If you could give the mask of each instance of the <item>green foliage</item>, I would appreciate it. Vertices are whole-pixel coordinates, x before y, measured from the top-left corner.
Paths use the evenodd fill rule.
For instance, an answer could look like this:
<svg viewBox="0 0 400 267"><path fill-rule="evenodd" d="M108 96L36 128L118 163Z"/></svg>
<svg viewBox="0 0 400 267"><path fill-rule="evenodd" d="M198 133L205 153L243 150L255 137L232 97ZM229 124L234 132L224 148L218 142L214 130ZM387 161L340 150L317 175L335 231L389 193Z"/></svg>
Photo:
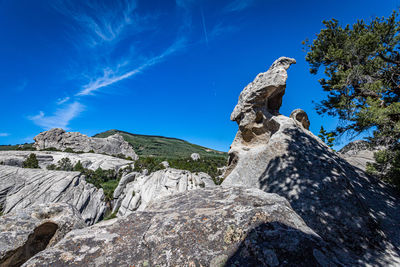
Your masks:
<svg viewBox="0 0 400 267"><path fill-rule="evenodd" d="M103 188L104 193L107 201L108 199L109 201L113 200L113 194L117 186L118 186L119 180L115 179L110 179L112 180L109 180L100 184L100 187Z"/></svg>
<svg viewBox="0 0 400 267"><path fill-rule="evenodd" d="M328 94L326 99L316 105L318 113L337 116L341 122L336 129L337 133L351 132L359 133L373 127L377 129L375 137L389 142L397 142L400 136L400 45L400 25L398 13L394 12L389 18L375 18L368 24L361 19L351 26L342 27L337 20L323 21L325 27L317 36L313 43L308 45L308 52L306 58L310 65L310 72L316 74L322 65L326 76L319 80L322 87Z"/></svg>
<svg viewBox="0 0 400 267"><path fill-rule="evenodd" d="M35 154L33 153L31 153L28 157L23 163L23 168L39 168L38 160L37 159Z"/></svg>
<svg viewBox="0 0 400 267"><path fill-rule="evenodd" d="M21 151L33 151L37 150L33 147L33 143L24 143L26 144L18 145L0 145L0 151L20 150Z"/></svg>
<svg viewBox="0 0 400 267"><path fill-rule="evenodd" d="M341 26L337 20L324 21L325 28L321 30L312 44L307 44L308 50L306 58L310 65L311 74L317 74L321 67L324 71L325 77L319 80L323 90L327 93L327 97L316 105L317 113L326 114L339 118L339 123L335 131L336 134L350 133L357 134L370 129L374 129L373 136L369 138L372 144L383 145L388 148L386 151L375 153L376 163L366 167L369 173L376 175L389 182L399 184L399 178L400 126L400 22L398 13L394 11L388 18L374 18L370 23L360 20L352 25Z"/></svg>
<svg viewBox="0 0 400 267"><path fill-rule="evenodd" d="M318 136L319 138L331 148L333 147L335 139L336 134L333 132L328 132L321 126Z"/></svg>
<svg viewBox="0 0 400 267"><path fill-rule="evenodd" d="M74 153L74 150L71 148L67 148L63 151L65 152L72 153Z"/></svg>
<svg viewBox="0 0 400 267"><path fill-rule="evenodd" d="M80 159L75 165L73 168L74 172L75 171L83 172L85 170L82 165Z"/></svg>
<svg viewBox="0 0 400 267"><path fill-rule="evenodd" d="M54 164L51 164L46 167L48 171L49 170L56 170L57 168L58 167Z"/></svg>
<svg viewBox="0 0 400 267"><path fill-rule="evenodd" d="M394 150L382 150L375 153L374 156L376 163L368 163L366 171L370 174L378 177L387 182L395 185L400 190L400 149Z"/></svg>
<svg viewBox="0 0 400 267"><path fill-rule="evenodd" d="M117 210L116 212L108 214L108 215L104 217L104 220L108 220L113 219L117 217Z"/></svg>
<svg viewBox="0 0 400 267"><path fill-rule="evenodd" d="M148 173L151 173L165 168L164 167L161 163L164 159L163 158L145 157L140 157L135 163L134 171L140 172L146 169L148 170Z"/></svg>
<svg viewBox="0 0 400 267"><path fill-rule="evenodd" d="M111 130L97 134L93 137L104 138L118 133L130 144L131 144L135 152L142 157L152 157L168 159L174 159L190 157L191 153L198 153L202 157L223 157L228 158L227 153L214 150L199 146L180 139L157 136L143 135L133 134L117 130Z"/></svg>
<svg viewBox="0 0 400 267"><path fill-rule="evenodd" d="M57 170L66 171L73 171L74 168L70 159L68 158L63 158L59 160L57 164L58 165Z"/></svg>
<svg viewBox="0 0 400 267"><path fill-rule="evenodd" d="M169 166L176 169L187 170L193 173L204 172L210 175L213 179L216 184L219 184L223 181L217 178L217 177L223 173L217 169L220 167L225 166L227 162L224 157L210 157L202 158L196 161L195 161L189 157L188 158L178 159L168 159ZM145 168L150 173L160 170L165 168L160 162L167 160L164 158L146 157L142 157L135 162L135 166L134 171L142 172Z"/></svg>

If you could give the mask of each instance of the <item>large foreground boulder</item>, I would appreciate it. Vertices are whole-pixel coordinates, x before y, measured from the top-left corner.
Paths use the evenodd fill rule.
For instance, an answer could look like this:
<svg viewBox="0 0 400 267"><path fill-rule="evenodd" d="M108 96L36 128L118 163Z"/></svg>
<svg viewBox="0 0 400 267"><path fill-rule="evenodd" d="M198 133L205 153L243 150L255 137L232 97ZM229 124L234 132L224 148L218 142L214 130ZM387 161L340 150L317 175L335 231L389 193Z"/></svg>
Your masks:
<svg viewBox="0 0 400 267"><path fill-rule="evenodd" d="M51 204L42 204L25 209L15 211L0 217L0 266L20 266L27 260L43 249L53 246L71 230L84 228L86 225L83 220L78 211L70 205L65 203L53 203Z"/></svg>
<svg viewBox="0 0 400 267"><path fill-rule="evenodd" d="M131 145L123 139L121 135L117 134L104 138L89 137L78 132L65 132L63 129L55 128L48 131L43 132L34 137L35 142L34 147L38 150L53 148L63 150L69 148L76 152L82 151L85 152L93 151L96 153L104 153L108 155L115 155L122 154L135 160L138 158Z"/></svg>
<svg viewBox="0 0 400 267"><path fill-rule="evenodd" d="M91 184L87 183L82 175L78 172L50 171L39 169L33 169L5 166L0 166L0 207L4 213L20 210L40 204L63 202L71 204L80 212L86 223L90 225L102 219L107 209L106 203L104 201L105 197L102 189L97 189Z"/></svg>
<svg viewBox="0 0 400 267"><path fill-rule="evenodd" d="M275 194L268 194L257 189L220 188L199 189L165 197L150 205L146 212L135 212L125 217L103 222L84 229L72 231L54 247L46 249L29 260L24 266L189 266L335 266L336 262L329 249L319 236L313 232L293 210L285 199Z"/></svg>
<svg viewBox="0 0 400 267"><path fill-rule="evenodd" d="M347 265L375 265L400 264L397 247L400 247L400 204L398 194L389 186L364 174L360 169L355 168L329 148L308 130L309 122L305 112L300 110L293 112L291 118L279 114L279 109L286 83L287 75L286 70L293 59L279 58L266 73L259 74L254 82L248 85L241 94L237 105L230 118L238 123L239 129L229 151L230 159L223 186L241 186L258 188L271 193L276 193L288 199L293 208L316 233L329 243L338 257Z"/></svg>
<svg viewBox="0 0 400 267"><path fill-rule="evenodd" d="M38 161L40 167L44 169L51 164L57 165L60 160L64 158L69 158L73 167L79 160L83 167L91 170L95 170L98 168L105 170L113 170L117 171L127 167L133 163L133 161L123 159L106 155L101 154L89 153L73 153L50 151L0 151L0 164L5 165L21 167L23 166L23 162L28 158L31 153L35 154Z"/></svg>
<svg viewBox="0 0 400 267"><path fill-rule="evenodd" d="M115 213L118 209L118 215L121 216L131 213L136 210L145 210L148 204L157 200L163 197L182 192L195 189L209 187L214 187L215 185L211 177L205 173L192 173L188 171L170 168L157 171L148 175L137 173L138 172L131 173L121 178L118 186L114 192L115 205L113 207Z"/></svg>

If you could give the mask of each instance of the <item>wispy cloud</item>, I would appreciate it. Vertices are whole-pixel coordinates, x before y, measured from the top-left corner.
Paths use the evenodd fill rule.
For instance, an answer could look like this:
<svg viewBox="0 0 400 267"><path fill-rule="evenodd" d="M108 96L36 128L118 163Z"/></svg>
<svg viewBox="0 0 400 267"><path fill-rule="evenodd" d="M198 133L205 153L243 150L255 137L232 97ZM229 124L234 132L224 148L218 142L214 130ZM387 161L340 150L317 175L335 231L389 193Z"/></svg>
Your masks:
<svg viewBox="0 0 400 267"><path fill-rule="evenodd" d="M103 76L99 77L94 80L83 86L82 90L77 93L76 96L81 96L90 95L94 92L100 89L111 85L122 80L129 78L156 64L161 62L168 56L181 49L185 46L186 38L180 38L162 53L159 55L148 59L140 66L128 71L123 73L119 73L119 70L115 71L109 68L103 69Z"/></svg>
<svg viewBox="0 0 400 267"><path fill-rule="evenodd" d="M103 3L97 2L85 1L77 5L71 1L65 1L57 0L52 2L53 8L78 24L78 28L75 28L75 31L80 33L84 39L85 43L90 46L95 46L101 44L111 42L120 39L124 33L130 28L129 33L136 33L144 28L139 26L141 22L147 19L147 17L140 17L135 15L134 12L136 8L136 1L131 0L103 2Z"/></svg>
<svg viewBox="0 0 400 267"><path fill-rule="evenodd" d="M59 98L56 103L58 105L64 104L65 103L69 101L70 99L70 97L66 96L68 97L63 98Z"/></svg>
<svg viewBox="0 0 400 267"><path fill-rule="evenodd" d="M202 24L205 37L205 40L208 47L208 38L207 31L205 23L204 13L202 8L201 9Z"/></svg>
<svg viewBox="0 0 400 267"><path fill-rule="evenodd" d="M52 115L46 116L44 112L40 111L38 115L32 116L28 118L33 121L36 125L40 126L46 129L59 128L68 129L68 125L72 119L76 117L84 110L84 106L80 103L76 101L61 109L59 109Z"/></svg>
<svg viewBox="0 0 400 267"><path fill-rule="evenodd" d="M225 12L234 12L241 11L245 9L254 4L255 0L236 0L227 5L224 9Z"/></svg>
<svg viewBox="0 0 400 267"><path fill-rule="evenodd" d="M0 137L6 137L10 135L9 133L0 133Z"/></svg>

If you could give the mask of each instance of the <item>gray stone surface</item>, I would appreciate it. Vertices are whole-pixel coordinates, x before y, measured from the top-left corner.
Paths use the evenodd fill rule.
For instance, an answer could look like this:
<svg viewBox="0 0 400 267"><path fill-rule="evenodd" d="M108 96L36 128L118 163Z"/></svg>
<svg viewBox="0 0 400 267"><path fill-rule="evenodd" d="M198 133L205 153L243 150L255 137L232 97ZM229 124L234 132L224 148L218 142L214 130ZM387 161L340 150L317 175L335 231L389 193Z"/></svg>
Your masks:
<svg viewBox="0 0 400 267"><path fill-rule="evenodd" d="M5 166L0 166L0 203L3 213L7 213L35 206L41 204L63 202L73 205L81 214L86 223L90 225L102 219L107 209L104 199L104 194L102 189L97 189L91 184L87 183L82 175L78 172L50 171L39 169L33 169Z"/></svg>
<svg viewBox="0 0 400 267"><path fill-rule="evenodd" d="M294 210L303 218L307 225L317 232L332 248L338 257L347 265L371 265L380 266L400 264L399 258L400 236L400 204L398 194L389 186L364 174L361 170L355 168L339 156L303 126L298 120L279 115L277 107L271 111L269 104L269 95L264 93L264 99L254 98L254 102L246 101L247 107L237 116L237 106L230 117L238 122L239 129L229 151L230 159L223 186L241 186L258 188L270 193L276 193L288 199ZM268 87L271 92L285 87L286 75L283 68L275 63L262 78L271 82ZM255 90L254 96L261 90L256 85L250 90ZM261 116L252 116L255 110L261 111ZM253 95L246 86L246 95Z"/></svg>
<svg viewBox="0 0 400 267"><path fill-rule="evenodd" d="M190 157L191 157L192 160L197 161L201 158L199 154L197 153L192 153Z"/></svg>
<svg viewBox="0 0 400 267"><path fill-rule="evenodd" d="M99 138L89 137L78 132L65 132L63 129L55 128L48 131L43 132L34 137L35 142L34 147L39 150L50 148L55 148L60 150L64 150L70 148L74 151L79 151L88 152L92 150L96 153L104 153L110 155L122 154L126 156L130 156L135 161L138 157L129 143L125 141L121 135L115 134L106 138Z"/></svg>
<svg viewBox="0 0 400 267"><path fill-rule="evenodd" d="M77 210L69 204L63 203L53 203L49 204L42 204L25 209L14 211L0 217L0 266L19 266L40 251L46 248L54 245L70 231L76 229L80 229L86 227L85 223Z"/></svg>
<svg viewBox="0 0 400 267"><path fill-rule="evenodd" d="M214 187L190 191L166 197L150 205L146 212L136 212L124 217L100 223L84 229L72 231L55 246L39 253L28 261L24 266L143 266L308 266L335 266L336 262L329 249L319 236L313 232L293 210L285 199L275 194L268 194L257 189L229 188Z"/></svg>
<svg viewBox="0 0 400 267"><path fill-rule="evenodd" d="M31 153L35 154L41 168L46 169L47 165L53 164L57 165L58 161L64 158L69 158L74 166L79 160L83 167L88 169L95 170L98 168L105 170L113 170L117 171L122 168L122 169L128 167L129 165L133 165L134 161L131 161L110 156L101 154L89 153L83 153L79 154L75 153L60 152L46 151L0 151L0 164L5 165L13 166L22 167L23 163L28 157Z"/></svg>
<svg viewBox="0 0 400 267"><path fill-rule="evenodd" d="M121 178L118 186L114 192L114 201L115 199L114 212L118 209L118 216L124 216L136 210L145 210L148 205L152 202L157 202L160 198L185 191L208 187L214 187L215 185L211 177L205 173L192 173L188 171L169 168L168 169L160 170L149 175L145 175L137 173L131 173Z"/></svg>
<svg viewBox="0 0 400 267"><path fill-rule="evenodd" d="M340 156L354 166L364 171L366 170L367 163L374 163L375 161L374 157L374 153L385 148L383 147L371 147L367 141L359 140L351 142L345 146L338 152Z"/></svg>
<svg viewBox="0 0 400 267"><path fill-rule="evenodd" d="M304 110L300 109L297 109L291 112L290 117L291 118L301 126L305 128L307 130L309 130L310 122L307 114Z"/></svg>

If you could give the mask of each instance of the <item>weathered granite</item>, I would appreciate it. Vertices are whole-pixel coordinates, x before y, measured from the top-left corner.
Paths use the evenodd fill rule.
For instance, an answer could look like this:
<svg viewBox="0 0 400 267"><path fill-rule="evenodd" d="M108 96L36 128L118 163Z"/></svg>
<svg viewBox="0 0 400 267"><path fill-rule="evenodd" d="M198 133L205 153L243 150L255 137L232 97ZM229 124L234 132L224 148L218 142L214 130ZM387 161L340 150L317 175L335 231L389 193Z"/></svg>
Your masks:
<svg viewBox="0 0 400 267"><path fill-rule="evenodd" d="M215 185L211 177L205 173L192 173L188 171L169 168L146 175L135 172L122 177L117 188L114 192L114 212L118 210L118 216L124 216L136 210L145 210L149 203L157 201L162 197L194 189L209 187L214 187Z"/></svg>
<svg viewBox="0 0 400 267"><path fill-rule="evenodd" d="M107 209L106 203L104 201L105 197L102 189L97 189L91 184L87 183L82 175L78 172L50 171L39 169L33 169L5 166L0 166L0 205L3 213L8 213L35 206L41 204L61 202L69 203L77 209L81 214L85 222L90 225L102 219Z"/></svg>
<svg viewBox="0 0 400 267"><path fill-rule="evenodd" d="M245 107L239 114L237 106L243 106L241 98L230 118L239 124L239 130L231 146L229 164L223 186L241 186L258 188L270 193L276 193L288 199L293 208L315 232L328 242L340 260L347 265L375 265L382 266L399 264L400 230L400 203L398 194L389 186L364 174L361 170L355 168L340 157L307 129L307 122L296 116L289 118L278 114L282 95L278 94L280 98L274 100L274 109L270 107L270 94L260 94L265 84L255 81L243 90L248 95L257 95L259 98L247 98ZM261 77L268 82L268 92L282 92L287 76L285 68L276 63ZM263 85L259 89L258 84Z"/></svg>
<svg viewBox="0 0 400 267"><path fill-rule="evenodd" d="M191 156L190 156L193 161L197 161L201 158L199 154L197 153L192 153Z"/></svg>
<svg viewBox="0 0 400 267"><path fill-rule="evenodd" d="M73 166L79 161L80 161L83 167L88 169L95 170L98 168L105 170L113 170L117 171L124 168L128 167L129 165L133 165L134 162L132 161L110 156L101 154L89 153L82 153L80 154L74 153L46 151L0 151L0 164L5 165L13 166L22 167L23 163L28 157L31 153L35 154L41 168L46 169L47 165L53 164L57 165L58 161L64 158L69 158Z"/></svg>
<svg viewBox="0 0 400 267"><path fill-rule="evenodd" d="M275 194L268 194L257 189L229 188L216 187L200 189L165 197L150 205L146 212L135 212L127 216L100 223L84 229L72 231L55 246L42 251L25 263L25 267L42 266L173 266L335 266L339 264L321 238L311 230L293 210L285 199Z"/></svg>
<svg viewBox="0 0 400 267"><path fill-rule="evenodd" d="M374 163L375 161L374 157L374 153L385 148L380 146L378 147L374 147L370 145L367 141L361 140L357 140L352 142L351 142L338 151L339 155L351 164L356 167L361 169L361 170L365 171L368 163Z"/></svg>
<svg viewBox="0 0 400 267"><path fill-rule="evenodd" d="M0 217L0 266L19 266L37 253L46 248L53 246L71 230L87 227L80 214L75 208L68 204L64 203L52 203L50 204L40 204L36 206L25 209L14 211Z"/></svg>
<svg viewBox="0 0 400 267"><path fill-rule="evenodd" d="M108 155L115 155L122 154L135 160L139 159L138 157L129 143L125 141L121 135L115 134L106 138L101 138L89 137L78 132L65 132L63 129L55 128L48 131L43 132L34 137L35 142L34 147L38 150L53 148L64 150L69 148L77 152L79 151L88 152L92 150L96 153L104 153Z"/></svg>

